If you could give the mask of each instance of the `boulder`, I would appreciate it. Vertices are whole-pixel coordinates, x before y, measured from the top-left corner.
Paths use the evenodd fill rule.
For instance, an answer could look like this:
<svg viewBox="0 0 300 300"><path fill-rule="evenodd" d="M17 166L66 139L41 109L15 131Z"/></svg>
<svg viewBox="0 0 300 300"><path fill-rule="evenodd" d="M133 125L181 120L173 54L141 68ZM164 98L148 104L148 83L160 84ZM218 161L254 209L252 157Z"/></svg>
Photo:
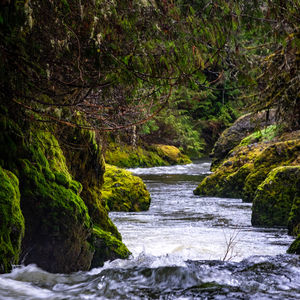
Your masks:
<svg viewBox="0 0 300 300"><path fill-rule="evenodd" d="M171 165L182 164L187 164L191 163L191 161L188 156L185 155L181 153L181 152L177 147L169 145L155 144L157 145L153 145L160 157L166 161Z"/></svg>
<svg viewBox="0 0 300 300"><path fill-rule="evenodd" d="M148 210L150 205L150 195L147 190L146 186L140 177L134 175L130 172L126 170L113 166L106 164L106 171L104 175L104 184L102 188L102 196L108 207L112 211L139 211Z"/></svg>
<svg viewBox="0 0 300 300"><path fill-rule="evenodd" d="M296 254L300 255L300 233L295 240L290 246L287 251L287 253L292 254Z"/></svg>
<svg viewBox="0 0 300 300"><path fill-rule="evenodd" d="M212 170L216 169L216 168L224 159L232 149L239 145L242 139L246 137L251 133L265 126L268 126L275 123L275 110L271 110L268 112L264 111L254 114L249 114L242 116L235 121L233 125L225 130L221 135L215 144L211 154L212 160Z"/></svg>
<svg viewBox="0 0 300 300"><path fill-rule="evenodd" d="M68 273L80 270L89 270L93 254L93 250L90 241L92 230L92 226L88 210L80 195L82 188L81 184L73 180L72 177L68 171L62 151L56 139L51 133L42 131L35 131L27 145L26 150L26 158L19 158L19 171L21 198L21 206L23 214L25 218L26 229L24 238L22 244L22 251L21 258L24 264L29 264L33 263L50 272L57 273Z"/></svg>
<svg viewBox="0 0 300 300"><path fill-rule="evenodd" d="M204 196L213 196L224 197L241 198L246 202L252 202L254 198L257 188L266 178L271 170L277 167L282 166L296 165L299 164L300 150L300 140L289 140L291 141L277 142L267 142L257 143L245 146L238 146L232 150L228 158L211 174L202 181L194 191L194 194Z"/></svg>
<svg viewBox="0 0 300 300"><path fill-rule="evenodd" d="M131 253L124 244L110 233L104 231L97 227L94 227L93 232L93 242L95 249L95 253L91 265L92 268L103 266L104 262L109 260L120 259L125 259L129 257Z"/></svg>
<svg viewBox="0 0 300 300"><path fill-rule="evenodd" d="M274 227L276 226L287 227L291 217L293 220L295 212L292 212L292 207L297 205L299 211L299 204L295 203L298 197L300 197L300 166L282 166L274 169L270 172L267 177L258 187L255 193L252 209L252 225L257 226ZM300 223L299 214L297 223Z"/></svg>
<svg viewBox="0 0 300 300"><path fill-rule="evenodd" d="M11 172L0 167L0 273L5 273L11 270L13 264L18 264L21 247L21 242L24 235L24 230L25 226L24 222L24 218L20 208L20 201L19 182L16 176Z"/></svg>

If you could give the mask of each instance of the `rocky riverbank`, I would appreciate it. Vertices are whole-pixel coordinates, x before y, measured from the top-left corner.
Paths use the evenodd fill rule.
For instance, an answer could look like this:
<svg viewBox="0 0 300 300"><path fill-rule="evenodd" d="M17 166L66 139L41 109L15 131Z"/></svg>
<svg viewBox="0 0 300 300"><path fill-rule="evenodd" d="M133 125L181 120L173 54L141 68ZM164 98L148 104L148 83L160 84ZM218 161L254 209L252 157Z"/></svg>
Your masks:
<svg viewBox="0 0 300 300"><path fill-rule="evenodd" d="M244 125L245 118L240 118L234 125L223 134L215 146L220 149L220 145L226 145L226 151L217 151L218 157L214 160L213 169L214 172L203 180L195 190L193 194L204 196L210 196L240 198L247 202L253 202L252 215L252 226L258 226L271 227L278 226L288 228L290 234L296 236L300 234L300 131L288 132L284 132L280 131L280 127L275 125L264 126L254 118L254 124L260 124L260 129L252 125L242 131L245 133L239 135L239 142L236 134L231 135L227 133L234 132L233 128L240 128L240 121ZM293 252L299 252L294 245ZM229 145L233 145L231 149Z"/></svg>

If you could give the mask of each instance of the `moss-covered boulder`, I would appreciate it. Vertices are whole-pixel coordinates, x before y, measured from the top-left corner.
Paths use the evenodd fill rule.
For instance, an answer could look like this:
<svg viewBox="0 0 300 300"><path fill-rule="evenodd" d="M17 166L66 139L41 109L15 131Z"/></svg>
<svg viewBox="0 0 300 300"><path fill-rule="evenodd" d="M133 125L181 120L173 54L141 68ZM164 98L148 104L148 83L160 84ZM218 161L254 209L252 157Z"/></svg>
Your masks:
<svg viewBox="0 0 300 300"><path fill-rule="evenodd" d="M243 191L244 183L247 177L254 170L253 162L255 159L268 145L264 144L260 145L255 144L247 146L236 147L232 152L228 159L223 162L213 173L203 179L203 180L194 191L194 195L207 196L226 197L237 198L241 198L243 195Z"/></svg>
<svg viewBox="0 0 300 300"><path fill-rule="evenodd" d="M291 140L289 141L279 142L271 144L255 158L253 171L246 177L243 193L243 200L247 202L252 202L254 198L257 187L265 180L268 175L270 171L277 167L282 166L296 165L298 161L298 157L300 156L300 140Z"/></svg>
<svg viewBox="0 0 300 300"><path fill-rule="evenodd" d="M256 130L272 124L275 122L275 112L272 110L268 112L264 111L256 114L249 114L242 116L235 121L233 125L225 130L221 135L215 144L211 154L212 158L212 170L215 170L219 165L226 157L230 151L238 145L239 145L243 138L247 137L250 134Z"/></svg>
<svg viewBox="0 0 300 300"><path fill-rule="evenodd" d="M174 146L164 145L157 145L145 146L145 148L139 146L135 147L125 144L119 144L112 142L110 142L107 149L105 153L105 160L108 164L126 168L133 167L146 167L163 166L179 164L187 164L192 162L186 155L182 154L180 150Z"/></svg>
<svg viewBox="0 0 300 300"><path fill-rule="evenodd" d="M109 218L108 213L105 207L105 201L101 197L101 191L104 179L105 165L100 145L96 140L95 132L76 128L76 129L67 128L60 131L59 140L65 156L67 165L73 177L82 184L83 188L81 196L87 207L93 223L103 230L110 232L116 237L121 240L121 236L116 227Z"/></svg>
<svg viewBox="0 0 300 300"><path fill-rule="evenodd" d="M17 237L18 226L15 222L19 212L14 208L16 214L4 218L0 214L1 234L1 269L4 273L11 267L11 263L25 262L25 264L34 263L46 270L52 272L62 272L67 273L90 268L95 249L92 231L94 222L89 215L88 207L83 199L85 188L93 187L93 183L99 187L99 195L97 189L93 190L93 195L99 199L100 190L103 180L102 158L97 150L97 160L90 147L80 156L80 148L73 144L74 148L74 157L79 159L76 165L72 171L76 170L78 178L83 178L84 186L73 178L61 147L63 140L58 141L52 133L57 133L54 126L48 127L36 123L31 125L21 119L14 120L14 116L10 116L6 113L0 113L0 166L11 171L19 178L19 195L16 188L17 179L10 172L4 171L6 178L10 178L11 183L10 192L21 196L20 203L25 222L25 235L22 241L20 259L19 254L21 248L16 246L20 243L23 232L21 229ZM104 216L102 220L104 229L120 237L119 233L108 217L107 211L101 206ZM7 202L12 201L13 197L0 201L0 212L8 216L10 212ZM112 259L115 255L107 243L106 259ZM0 188L0 193L7 195L6 181L2 180ZM86 163L80 166L80 157ZM74 140L79 139L81 144L83 139L74 137ZM100 218L95 220L101 219L101 214L94 214ZM91 185L85 183L91 179ZM3 230L2 224L7 229ZM112 257L108 258L111 251Z"/></svg>
<svg viewBox="0 0 300 300"><path fill-rule="evenodd" d="M89 241L92 231L92 226L87 207L82 199L79 195L82 189L81 184L73 180L67 168L63 153L56 139L51 133L42 131L35 131L31 136L26 148L26 152L27 158L19 159L20 166L19 171L21 198L21 206L23 214L25 218L26 226L25 236L22 245L22 259L25 264L34 263L46 270L52 272L61 272L68 273L80 270L88 270L90 266L93 255L93 248Z"/></svg>
<svg viewBox="0 0 300 300"><path fill-rule="evenodd" d="M13 264L18 264L21 247L21 242L24 235L24 219L20 207L20 200L19 183L17 177L12 173L0 167L0 273L10 272Z"/></svg>
<svg viewBox="0 0 300 300"><path fill-rule="evenodd" d="M275 142L268 142L256 143L244 146L240 145L233 149L227 159L211 174L204 179L194 191L195 195L226 197L241 198L247 202L252 202L257 188L266 178L270 171L279 166L297 165L300 157L300 140L289 140L291 141Z"/></svg>
<svg viewBox="0 0 300 300"><path fill-rule="evenodd" d="M130 146L126 144L119 144L111 142L105 154L105 160L108 164L126 168L133 167L145 167L162 166L170 164L161 158L158 154L155 149L145 149L139 146L135 147Z"/></svg>
<svg viewBox="0 0 300 300"><path fill-rule="evenodd" d="M102 188L102 194L103 198L106 202L108 207L111 211L139 211L148 210L150 205L150 195L146 188L146 186L140 177L135 176L130 172L126 170L107 164L106 167L106 171L104 175L104 184Z"/></svg>
<svg viewBox="0 0 300 300"><path fill-rule="evenodd" d="M295 240L290 246L287 251L287 253L292 254L296 254L300 255L300 233Z"/></svg>
<svg viewBox="0 0 300 300"><path fill-rule="evenodd" d="M110 233L102 230L97 227L93 227L93 236L95 251L91 265L92 268L102 266L105 261L117 259L125 259L129 257L131 253L123 243Z"/></svg>
<svg viewBox="0 0 300 300"><path fill-rule="evenodd" d="M161 157L165 160L170 164L172 165L181 164L187 164L191 163L191 161L188 156L185 155L181 153L181 152L177 147L169 145L165 145L157 144L158 145L153 145L160 157Z"/></svg>
<svg viewBox="0 0 300 300"><path fill-rule="evenodd" d="M285 167L279 167L272 170L264 181L257 188L252 208L252 225L257 226L266 226L271 227L278 226L287 227L288 225L292 207L296 197L300 197L300 166L287 166ZM300 219L298 217L298 223L300 223Z"/></svg>

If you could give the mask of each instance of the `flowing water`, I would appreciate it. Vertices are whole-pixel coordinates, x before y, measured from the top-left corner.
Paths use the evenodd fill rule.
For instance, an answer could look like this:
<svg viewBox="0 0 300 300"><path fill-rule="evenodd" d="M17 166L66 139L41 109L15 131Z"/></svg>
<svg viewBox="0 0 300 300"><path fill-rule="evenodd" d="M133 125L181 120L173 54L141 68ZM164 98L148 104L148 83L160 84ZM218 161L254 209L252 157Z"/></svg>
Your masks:
<svg viewBox="0 0 300 300"><path fill-rule="evenodd" d="M298 256L284 254L292 240L283 229L252 228L250 223L251 213L251 204L244 203L239 199L231 199L194 196L192 192L203 177L209 173L209 161L201 161L185 166L160 167L144 169L133 169L132 171L143 178L151 194L152 201L149 211L137 213L111 213L110 215L121 233L124 242L133 254L129 260L117 260L105 263L104 267L94 269L88 272L79 272L72 274L50 274L33 265L16 267L11 273L0 276L0 299L22 299L26 300L41 299L215 299L300 299L300 260Z"/></svg>

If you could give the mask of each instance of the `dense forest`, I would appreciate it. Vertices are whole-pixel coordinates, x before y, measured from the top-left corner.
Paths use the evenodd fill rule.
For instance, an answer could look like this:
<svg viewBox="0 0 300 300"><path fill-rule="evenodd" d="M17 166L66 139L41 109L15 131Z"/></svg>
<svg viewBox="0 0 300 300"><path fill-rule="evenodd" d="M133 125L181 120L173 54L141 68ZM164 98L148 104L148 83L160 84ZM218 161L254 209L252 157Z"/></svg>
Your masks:
<svg viewBox="0 0 300 300"><path fill-rule="evenodd" d="M197 158L208 155L222 132L244 114L264 112L263 121L267 121L274 115L277 136L300 131L300 0L294 0L229 0L192 0L130 0L118 1L87 0L1 0L0 5L0 187L0 237L0 272L7 272L22 259L25 264L36 263L47 271L68 273L101 265L105 260L120 257L128 257L129 251L122 242L120 233L108 217L108 205L105 199L111 190L102 190L105 167L104 156L110 164L114 161L113 153L129 148L128 153L139 147L137 154L139 161L125 166L148 165L141 161L142 151L157 149L151 158L158 165L164 164L159 151L179 149L183 154L177 162L186 163L189 158ZM294 210L292 234L299 234L298 206ZM286 160L286 164L299 165L297 158L299 148L291 148L295 156ZM211 194L206 186L197 188L197 194ZM115 169L107 167L107 176ZM224 192L234 197L242 195ZM253 189L253 183L249 182L248 189ZM213 166L219 167L220 159ZM110 207L123 206L115 203Z"/></svg>

